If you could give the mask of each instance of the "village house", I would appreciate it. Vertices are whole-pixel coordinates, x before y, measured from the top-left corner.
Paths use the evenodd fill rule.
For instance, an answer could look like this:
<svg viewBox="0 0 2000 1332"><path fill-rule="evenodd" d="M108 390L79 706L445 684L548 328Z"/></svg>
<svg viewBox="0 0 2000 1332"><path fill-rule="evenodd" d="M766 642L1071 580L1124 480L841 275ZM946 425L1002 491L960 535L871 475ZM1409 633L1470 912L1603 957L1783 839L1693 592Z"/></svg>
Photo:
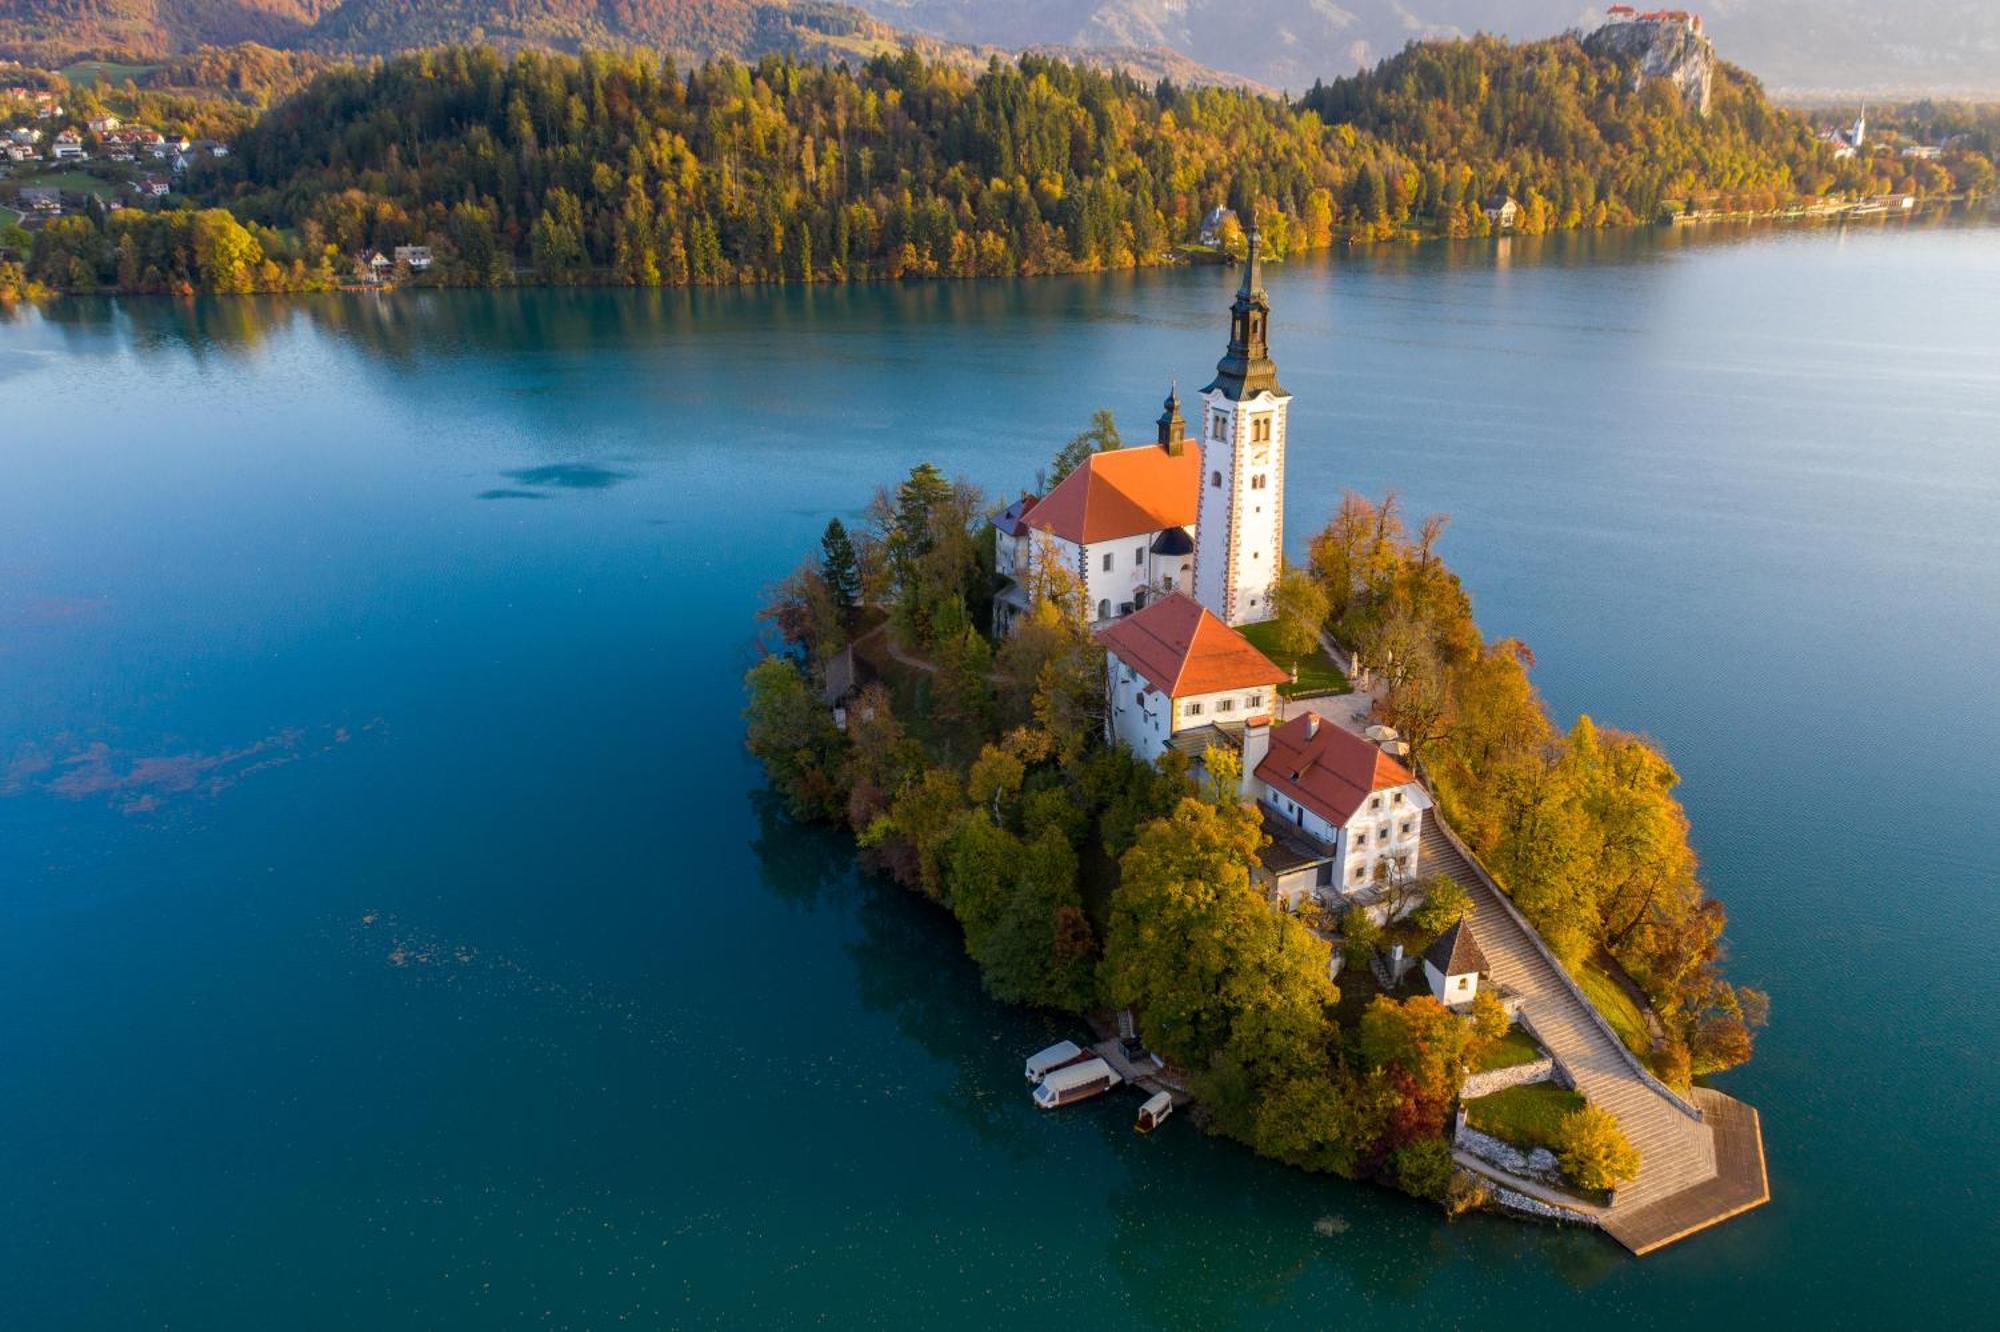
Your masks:
<svg viewBox="0 0 2000 1332"><path fill-rule="evenodd" d="M393 248L393 263L398 266L407 266L411 271L418 272L427 270L432 266L433 258L430 247L426 245L400 245Z"/></svg>
<svg viewBox="0 0 2000 1332"><path fill-rule="evenodd" d="M38 143L42 137L42 131L29 126L20 126L10 130L8 135L9 141L15 144L31 146Z"/></svg>
<svg viewBox="0 0 2000 1332"><path fill-rule="evenodd" d="M61 212L62 206L60 189L52 187L24 187L19 192L19 202L33 212L41 214L57 214Z"/></svg>
<svg viewBox="0 0 2000 1332"><path fill-rule="evenodd" d="M93 133L103 135L119 129L123 123L117 116L108 114L92 118L87 122L89 130Z"/></svg>
<svg viewBox="0 0 2000 1332"><path fill-rule="evenodd" d="M139 194L146 197L163 197L169 193L171 188L169 179L155 175L149 175L140 180L135 187Z"/></svg>
<svg viewBox="0 0 2000 1332"><path fill-rule="evenodd" d="M1217 206L1204 217L1199 230L1199 240L1202 245L1212 247L1219 246L1224 242L1231 224L1241 225L1235 211L1223 206Z"/></svg>
<svg viewBox="0 0 2000 1332"><path fill-rule="evenodd" d="M1247 725L1267 720L1288 674L1207 609L1182 592L1172 592L1097 633L1107 652L1107 737L1152 762L1172 747L1197 759L1210 744L1236 748Z"/></svg>
<svg viewBox="0 0 2000 1332"><path fill-rule="evenodd" d="M1510 196L1496 195L1483 200L1481 208L1492 228L1497 231L1511 231L1518 225L1522 206Z"/></svg>
<svg viewBox="0 0 2000 1332"><path fill-rule="evenodd" d="M65 128L56 135L51 144L51 157L56 160L69 160L82 159L85 155L82 137L74 128Z"/></svg>
<svg viewBox="0 0 2000 1332"><path fill-rule="evenodd" d="M1308 895L1316 895L1331 906L1378 905L1384 883L1404 883L1417 877L1423 814L1433 803L1412 772L1374 744L1308 711L1276 726L1246 729L1242 740L1246 793L1260 803L1272 842L1263 859L1279 899L1294 908Z"/></svg>

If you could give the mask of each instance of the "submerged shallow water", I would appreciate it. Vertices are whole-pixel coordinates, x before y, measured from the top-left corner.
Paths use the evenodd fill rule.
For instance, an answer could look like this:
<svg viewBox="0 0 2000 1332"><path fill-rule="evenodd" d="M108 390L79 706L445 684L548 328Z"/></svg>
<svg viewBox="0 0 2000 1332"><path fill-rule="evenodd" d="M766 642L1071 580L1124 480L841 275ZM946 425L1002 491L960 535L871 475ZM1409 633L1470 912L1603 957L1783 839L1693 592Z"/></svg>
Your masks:
<svg viewBox="0 0 2000 1332"><path fill-rule="evenodd" d="M1038 1116L1017 1081L1020 1055L1069 1028L986 1000L941 915L856 871L844 838L785 821L741 750L737 714L758 592L877 484L927 457L1000 493L1020 485L1101 404L1142 439L1170 377L1198 386L1222 349L1231 276L1211 271L819 291L404 293L388 299L69 302L0 322L0 1252L0 1321L28 1328L1013 1322L1074 1314L1102 1326L1399 1318L1507 1328L1584 1315L1650 1323L1977 1318L1991 1253L1996 1016L1984 983L2000 883L1986 813L2000 798L2000 712L1990 699L2000 622L2000 230L1944 227L1709 236L1657 233L1375 251L1272 270L1275 352L1296 404L1287 503L1295 554L1347 486L1455 515L1445 543L1490 633L1524 637L1554 709L1656 734L1676 760L1710 883L1731 909L1731 974L1775 996L1758 1059L1722 1084L1762 1109L1775 1202L1642 1263L1594 1237L1479 1217L1454 1224L1382 1190L1277 1169L1180 1124L1139 1140L1124 1099Z"/></svg>

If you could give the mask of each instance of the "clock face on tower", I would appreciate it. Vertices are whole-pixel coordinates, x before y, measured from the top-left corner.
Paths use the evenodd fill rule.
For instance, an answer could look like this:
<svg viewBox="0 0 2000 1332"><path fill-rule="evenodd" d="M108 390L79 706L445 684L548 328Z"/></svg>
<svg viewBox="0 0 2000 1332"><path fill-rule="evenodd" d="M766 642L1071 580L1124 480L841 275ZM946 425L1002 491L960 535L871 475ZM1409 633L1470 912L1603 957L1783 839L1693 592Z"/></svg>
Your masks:
<svg viewBox="0 0 2000 1332"><path fill-rule="evenodd" d="M1269 463L1270 447L1269 442L1254 442L1248 446L1247 456L1248 462L1253 465L1264 465Z"/></svg>

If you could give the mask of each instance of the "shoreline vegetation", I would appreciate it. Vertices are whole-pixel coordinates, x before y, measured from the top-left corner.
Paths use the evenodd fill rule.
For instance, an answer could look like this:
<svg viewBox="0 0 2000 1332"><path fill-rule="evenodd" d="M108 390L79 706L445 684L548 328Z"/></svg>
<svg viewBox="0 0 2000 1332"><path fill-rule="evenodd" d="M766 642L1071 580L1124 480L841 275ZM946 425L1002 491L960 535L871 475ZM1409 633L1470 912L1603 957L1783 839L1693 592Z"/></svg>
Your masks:
<svg viewBox="0 0 2000 1332"><path fill-rule="evenodd" d="M1469 1022L1407 986L1384 994L1370 963L1396 943L1415 955L1464 911L1465 891L1444 879L1420 883L1424 905L1385 929L1354 911L1336 921L1278 909L1252 878L1262 820L1240 797L1235 753L1210 750L1200 766L1169 750L1157 767L1104 740L1104 653L1085 625L1085 598L1071 571L1041 566L1026 587L1032 609L1009 637L991 638L993 550L987 497L925 463L875 497L861 532L831 521L819 548L773 590L761 617L775 644L747 675L746 742L794 817L847 827L864 863L954 914L986 989L996 998L1080 1015L1134 1009L1143 1038L1193 1094L1197 1124L1299 1168L1382 1180L1455 1213L1487 1200L1451 1158L1450 1119L1466 1076L1484 1061L1516 1061L1501 1003L1483 989ZM1655 743L1581 719L1559 731L1527 677L1533 655L1515 639L1486 640L1472 618L1470 598L1437 553L1447 520L1433 515L1408 531L1394 496L1375 503L1350 493L1279 587L1286 629L1329 630L1386 684L1380 719L1397 727L1440 805L1572 974L1611 966L1632 985L1657 1029L1640 1056L1670 1086L1746 1062L1769 1001L1721 976L1723 908L1702 889L1673 770ZM1581 1193L1612 1187L1638 1166L1612 1118L1594 1105L1539 1126Z"/></svg>
<svg viewBox="0 0 2000 1332"><path fill-rule="evenodd" d="M214 53L173 66L172 77L231 89L222 112L185 87L157 91L47 76L76 127L107 110L226 136L230 154L193 161L164 200L130 200L87 132L88 170L108 173L84 206L30 227L0 226L0 298L63 293L316 291L376 282L365 257L423 245L436 259L426 272L387 275L431 285L728 285L1045 274L1125 269L1240 253L1244 219L1254 218L1271 256L1350 244L1645 225L1686 219L1801 216L1868 210L1884 196L1936 203L1993 193L1992 130L1981 123L1929 158L1884 151L1838 156L1801 115L1770 105L1752 76L1718 63L1710 112L1699 116L1667 80L1637 80L1624 57L1591 53L1574 34L1518 45L1490 38L1413 44L1375 69L1284 99L1234 89L1177 87L1031 55L975 73L907 51L852 65L769 55L749 64L722 57L685 68L647 51L515 54L457 45L356 65ZM1492 205L1511 199L1510 224L1496 222Z"/></svg>

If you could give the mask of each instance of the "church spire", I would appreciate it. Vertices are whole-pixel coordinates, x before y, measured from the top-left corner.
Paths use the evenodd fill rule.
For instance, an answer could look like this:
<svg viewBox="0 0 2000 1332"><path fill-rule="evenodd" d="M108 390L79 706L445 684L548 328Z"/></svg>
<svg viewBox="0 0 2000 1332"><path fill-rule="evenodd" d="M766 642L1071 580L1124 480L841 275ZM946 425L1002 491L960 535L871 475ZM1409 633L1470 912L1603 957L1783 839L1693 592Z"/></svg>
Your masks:
<svg viewBox="0 0 2000 1332"><path fill-rule="evenodd" d="M1181 454L1186 436L1186 427L1179 403L1176 382L1170 386L1170 392L1164 403L1163 413L1158 419L1158 445L1171 455L1177 456Z"/></svg>
<svg viewBox="0 0 2000 1332"><path fill-rule="evenodd" d="M1231 333L1226 353L1218 363L1216 377L1203 392L1219 391L1234 402L1266 391L1281 395L1285 392L1278 384L1268 347L1269 300L1262 283L1259 235L1253 228L1250 232L1242 280L1231 309Z"/></svg>

